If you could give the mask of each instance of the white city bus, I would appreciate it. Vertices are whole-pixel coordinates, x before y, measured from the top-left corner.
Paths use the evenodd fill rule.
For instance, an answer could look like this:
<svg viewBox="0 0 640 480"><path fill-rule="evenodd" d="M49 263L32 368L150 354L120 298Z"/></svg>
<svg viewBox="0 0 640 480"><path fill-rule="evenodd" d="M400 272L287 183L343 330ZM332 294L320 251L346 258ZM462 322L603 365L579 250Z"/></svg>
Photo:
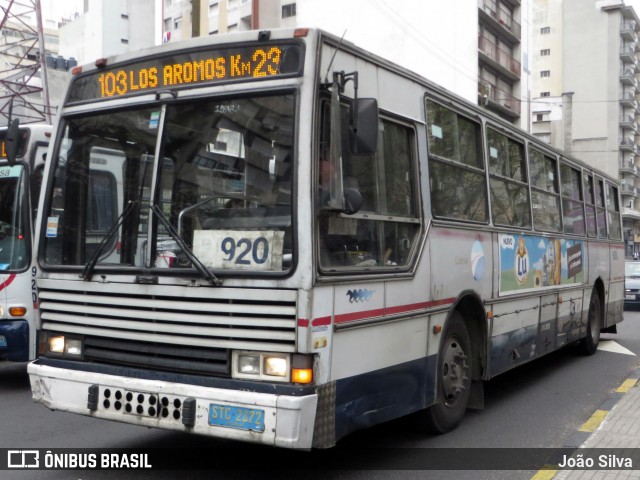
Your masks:
<svg viewBox="0 0 640 480"><path fill-rule="evenodd" d="M103 60L74 70L58 119L40 207L38 252L40 309L39 358L28 366L34 399L52 409L140 425L293 448L329 447L352 431L409 414L427 428L443 433L460 423L466 409L483 406L483 381L569 344L579 344L588 355L595 352L602 331L614 331L623 311L623 248L617 183L608 177L407 70L319 30L250 31L192 40Z"/></svg>
<svg viewBox="0 0 640 480"><path fill-rule="evenodd" d="M0 361L26 362L35 358L36 352L36 314L38 307L38 301L35 283L37 268L31 254L33 228L47 150L51 133L51 126L42 124L28 124L21 126L17 123L13 123L13 128L7 127L0 128Z"/></svg>

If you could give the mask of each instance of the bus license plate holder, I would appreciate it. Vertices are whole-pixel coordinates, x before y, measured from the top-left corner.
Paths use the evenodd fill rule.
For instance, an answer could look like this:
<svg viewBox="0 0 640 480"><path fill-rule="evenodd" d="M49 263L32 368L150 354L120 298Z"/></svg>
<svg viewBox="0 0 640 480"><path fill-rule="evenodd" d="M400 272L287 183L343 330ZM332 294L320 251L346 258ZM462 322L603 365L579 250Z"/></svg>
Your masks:
<svg viewBox="0 0 640 480"><path fill-rule="evenodd" d="M264 421L264 410L229 405L213 404L209 404L209 410L208 421L209 425L230 428L260 432L264 432L265 428Z"/></svg>

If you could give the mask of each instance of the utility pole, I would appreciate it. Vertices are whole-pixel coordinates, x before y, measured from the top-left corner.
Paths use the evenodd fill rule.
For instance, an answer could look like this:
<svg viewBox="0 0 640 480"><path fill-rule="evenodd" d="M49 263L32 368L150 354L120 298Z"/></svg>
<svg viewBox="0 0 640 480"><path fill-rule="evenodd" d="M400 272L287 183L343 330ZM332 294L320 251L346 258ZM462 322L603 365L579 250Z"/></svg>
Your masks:
<svg viewBox="0 0 640 480"><path fill-rule="evenodd" d="M11 115L19 117L22 123L51 123L51 110L49 98L45 53L45 49L40 0L9 0L0 5L0 30L4 33L0 38L0 126L8 124Z"/></svg>

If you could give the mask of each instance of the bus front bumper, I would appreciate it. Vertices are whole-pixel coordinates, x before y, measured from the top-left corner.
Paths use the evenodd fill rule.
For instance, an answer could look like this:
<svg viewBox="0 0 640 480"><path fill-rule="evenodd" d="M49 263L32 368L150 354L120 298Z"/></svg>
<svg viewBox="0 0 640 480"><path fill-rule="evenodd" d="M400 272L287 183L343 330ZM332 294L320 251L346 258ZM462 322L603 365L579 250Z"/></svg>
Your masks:
<svg viewBox="0 0 640 480"><path fill-rule="evenodd" d="M187 432L222 438L289 448L311 449L314 423L318 395L290 396L206 387L162 381L139 379L107 374L86 372L42 365L36 360L28 365L33 400L53 409L137 425Z"/></svg>

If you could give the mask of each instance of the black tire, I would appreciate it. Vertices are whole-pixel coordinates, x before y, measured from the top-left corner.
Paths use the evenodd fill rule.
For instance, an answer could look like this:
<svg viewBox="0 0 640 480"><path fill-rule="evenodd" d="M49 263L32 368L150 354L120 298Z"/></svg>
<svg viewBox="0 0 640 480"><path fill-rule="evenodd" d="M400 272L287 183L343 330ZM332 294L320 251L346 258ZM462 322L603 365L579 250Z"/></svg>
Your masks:
<svg viewBox="0 0 640 480"><path fill-rule="evenodd" d="M445 433L455 428L461 423L468 405L471 388L472 359L470 337L462 316L457 312L453 312L445 327L441 340L436 377L436 404L421 412L421 425L432 433Z"/></svg>
<svg viewBox="0 0 640 480"><path fill-rule="evenodd" d="M602 310L600 298L595 289L592 293L589 306L586 329L586 337L580 341L579 346L582 353L586 355L591 355L596 352L600 338L600 331L602 327Z"/></svg>

